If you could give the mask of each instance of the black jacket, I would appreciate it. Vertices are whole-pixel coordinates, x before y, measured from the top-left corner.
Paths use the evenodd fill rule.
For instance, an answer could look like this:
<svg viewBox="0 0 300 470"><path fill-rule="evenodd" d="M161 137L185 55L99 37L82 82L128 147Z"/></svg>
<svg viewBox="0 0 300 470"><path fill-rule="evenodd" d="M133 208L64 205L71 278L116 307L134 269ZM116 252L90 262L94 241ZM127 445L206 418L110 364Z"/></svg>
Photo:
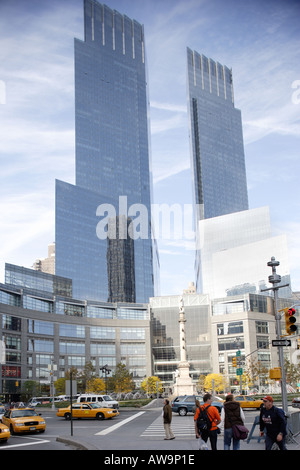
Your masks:
<svg viewBox="0 0 300 470"><path fill-rule="evenodd" d="M278 434L281 433L286 436L286 424L285 420L278 411L278 408L274 406L269 410L263 408L261 409L260 418L260 431L264 431L266 428L266 432L269 437L275 440Z"/></svg>

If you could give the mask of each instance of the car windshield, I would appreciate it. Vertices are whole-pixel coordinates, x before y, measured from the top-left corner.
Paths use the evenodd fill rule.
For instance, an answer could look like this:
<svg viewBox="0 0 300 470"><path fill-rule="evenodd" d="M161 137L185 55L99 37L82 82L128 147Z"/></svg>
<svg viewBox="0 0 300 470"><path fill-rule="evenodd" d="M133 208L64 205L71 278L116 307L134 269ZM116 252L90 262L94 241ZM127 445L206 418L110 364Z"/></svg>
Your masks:
<svg viewBox="0 0 300 470"><path fill-rule="evenodd" d="M103 406L99 403L89 403L89 406L94 409L97 408L99 408Z"/></svg>
<svg viewBox="0 0 300 470"><path fill-rule="evenodd" d="M174 402L178 402L183 401L181 400L185 397L183 396L179 396L175 398L174 401Z"/></svg>
<svg viewBox="0 0 300 470"><path fill-rule="evenodd" d="M110 396L106 395L103 396L103 397L105 401L113 401L113 400Z"/></svg>
<svg viewBox="0 0 300 470"><path fill-rule="evenodd" d="M32 416L38 416L38 414L33 410L29 410L26 409L22 410L13 410L11 413L11 418L29 417Z"/></svg>

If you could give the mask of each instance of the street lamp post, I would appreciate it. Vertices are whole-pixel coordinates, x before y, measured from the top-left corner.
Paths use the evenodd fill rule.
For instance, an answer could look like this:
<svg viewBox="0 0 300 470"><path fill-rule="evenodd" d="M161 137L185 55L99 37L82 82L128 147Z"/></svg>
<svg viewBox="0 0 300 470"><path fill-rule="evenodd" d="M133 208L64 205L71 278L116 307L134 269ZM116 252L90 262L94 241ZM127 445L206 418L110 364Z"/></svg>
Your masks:
<svg viewBox="0 0 300 470"><path fill-rule="evenodd" d="M262 289L261 291L273 290L274 296L274 310L276 322L276 336L278 340L281 338L281 316L278 310L278 292L279 288L290 286L287 284L279 286L278 285L281 281L281 276L276 273L276 267L279 266L280 262L275 260L275 257L271 257L271 261L268 262L267 265L272 268L272 275L270 275L268 279L271 284L273 284L273 287L268 289ZM279 357L279 362L281 370L281 381L282 403L284 412L287 413L288 411L288 406L286 384L286 379L284 363L283 348L278 347L278 351Z"/></svg>
<svg viewBox="0 0 300 470"><path fill-rule="evenodd" d="M54 382L56 378L54 376L54 371L58 370L57 369L57 365L55 363L54 365L54 360L52 356L51 358L51 362L48 366L48 368L50 372L50 394L52 397L52 408L54 411L55 407L55 400L54 402L55 396L55 391Z"/></svg>
<svg viewBox="0 0 300 470"><path fill-rule="evenodd" d="M105 376L105 388L106 392L105 392L107 395L107 373L108 375L111 371L111 369L109 369L107 364L99 369L103 372L104 372Z"/></svg>

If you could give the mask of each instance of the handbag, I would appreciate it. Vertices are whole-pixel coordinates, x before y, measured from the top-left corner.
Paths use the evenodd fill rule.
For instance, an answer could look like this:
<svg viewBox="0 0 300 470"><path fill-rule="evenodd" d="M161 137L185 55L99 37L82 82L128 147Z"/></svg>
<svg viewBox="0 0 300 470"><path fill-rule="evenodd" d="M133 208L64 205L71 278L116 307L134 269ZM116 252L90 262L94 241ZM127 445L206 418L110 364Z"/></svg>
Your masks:
<svg viewBox="0 0 300 470"><path fill-rule="evenodd" d="M236 440L243 440L247 438L249 431L243 424L236 424L232 425L232 421L229 414L228 413L228 418L232 426L232 428L233 438ZM225 409L224 412L226 413Z"/></svg>
<svg viewBox="0 0 300 470"><path fill-rule="evenodd" d="M249 431L244 425L236 424L232 426L232 430L234 439L239 440L243 440L247 438Z"/></svg>

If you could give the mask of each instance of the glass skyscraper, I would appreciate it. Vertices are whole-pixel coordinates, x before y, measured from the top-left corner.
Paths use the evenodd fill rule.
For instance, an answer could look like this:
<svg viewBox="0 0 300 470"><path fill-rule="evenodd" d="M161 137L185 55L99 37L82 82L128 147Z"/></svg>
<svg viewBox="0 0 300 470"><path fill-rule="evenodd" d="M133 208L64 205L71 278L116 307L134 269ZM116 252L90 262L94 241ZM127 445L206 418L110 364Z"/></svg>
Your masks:
<svg viewBox="0 0 300 470"><path fill-rule="evenodd" d="M75 123L76 145L76 185L56 181L56 274L73 280L73 298L109 301L146 302L154 293L157 254L151 235L151 212L152 182L149 145L148 105L143 25L93 0L84 0L84 41L75 38ZM117 232L113 242L107 237L101 237L97 232L97 225L112 216L109 208L114 208L115 217L124 216L129 220L124 226L128 229L134 215L138 216L141 204L144 209L143 222L147 227L147 236L136 236L124 244L124 237Z"/></svg>
<svg viewBox="0 0 300 470"><path fill-rule="evenodd" d="M242 127L241 113L234 105L232 73L229 68L187 48L188 80L190 123L191 161L193 179L196 227L196 258L195 262L197 291L204 294L209 294L212 299L251 292L258 293L268 285L269 270L267 263L273 255L280 261L283 284L290 281L286 237L272 237L269 211L267 207L249 210ZM281 297L290 295L290 288L279 289Z"/></svg>
<svg viewBox="0 0 300 470"><path fill-rule="evenodd" d="M248 209L248 198L245 163L242 128L241 112L234 107L232 73L229 68L187 48L189 106L190 118L190 135L192 154L191 160L193 177L194 193L194 201L198 210L197 219L210 218Z"/></svg>

